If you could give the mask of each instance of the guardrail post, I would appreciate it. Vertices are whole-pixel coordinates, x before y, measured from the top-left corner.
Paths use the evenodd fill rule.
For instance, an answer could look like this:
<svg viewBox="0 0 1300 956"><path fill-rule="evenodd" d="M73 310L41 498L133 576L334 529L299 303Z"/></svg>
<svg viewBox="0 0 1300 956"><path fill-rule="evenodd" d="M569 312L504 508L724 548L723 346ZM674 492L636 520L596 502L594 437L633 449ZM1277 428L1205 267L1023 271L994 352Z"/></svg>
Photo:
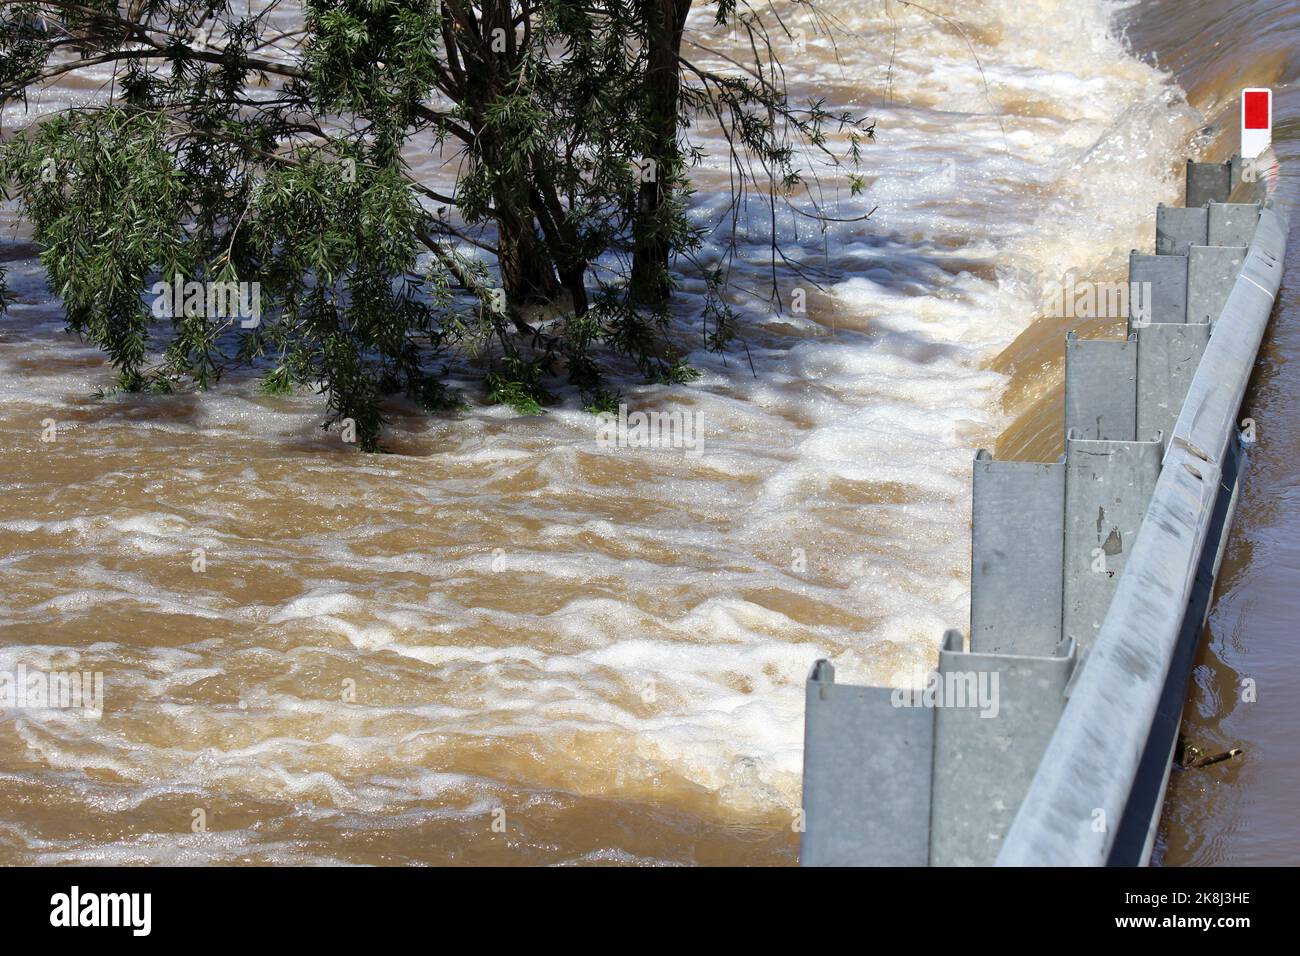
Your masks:
<svg viewBox="0 0 1300 956"><path fill-rule="evenodd" d="M973 652L1030 655L1048 655L1060 641L1065 479L1065 457L1054 463L995 461L987 450L980 450L974 460L971 556L971 648Z"/></svg>
<svg viewBox="0 0 1300 956"><path fill-rule="evenodd" d="M1131 441L1136 437L1137 348L1134 335L1122 340L1082 340L1072 331L1066 336L1065 369L1064 426L1067 432L1074 430L1079 438Z"/></svg>
<svg viewBox="0 0 1300 956"><path fill-rule="evenodd" d="M1193 324L1214 322L1218 320L1237 274L1244 260L1246 252L1246 246L1221 245L1201 246L1192 245L1190 249L1188 259L1187 322Z"/></svg>
<svg viewBox="0 0 1300 956"><path fill-rule="evenodd" d="M935 709L934 769L930 829L930 865L991 865L1029 786L1065 704L1064 692L1078 660L1073 642L1065 641L1049 654L1029 656L964 652L961 632L952 629L945 634L936 679L942 691L941 705Z"/></svg>
<svg viewBox="0 0 1300 956"><path fill-rule="evenodd" d="M1133 547L1160 470L1163 442L1159 435L1152 441L1115 441L1082 439L1071 430L1066 438L1066 493L1063 614L1062 635L1077 642L1080 659L1085 657L1107 611L1120 574Z"/></svg>
<svg viewBox="0 0 1300 956"><path fill-rule="evenodd" d="M1188 256L1142 254L1134 250L1129 254L1130 312L1133 308L1132 297L1142 289L1149 288L1149 293L1144 295L1148 321L1158 323L1170 323L1185 322L1187 315Z"/></svg>
<svg viewBox="0 0 1300 956"><path fill-rule="evenodd" d="M1157 255L1186 255L1191 244L1208 245L1208 219L1205 207L1192 208L1170 207L1160 203L1157 207L1155 251Z"/></svg>
<svg viewBox="0 0 1300 956"><path fill-rule="evenodd" d="M1187 164L1186 181L1185 206L1189 208L1200 207L1211 201L1220 202L1227 202L1233 188L1231 163L1201 163L1188 160Z"/></svg>
<svg viewBox="0 0 1300 956"><path fill-rule="evenodd" d="M1210 334L1211 326L1207 323L1177 323L1139 326L1137 330L1137 438L1150 439L1157 435L1172 436L1174 426Z"/></svg>
<svg viewBox="0 0 1300 956"><path fill-rule="evenodd" d="M1248 246L1258 223L1261 207L1258 203L1235 204L1231 203L1211 203L1207 208L1207 246Z"/></svg>
<svg viewBox="0 0 1300 956"><path fill-rule="evenodd" d="M806 684L804 759L802 803L804 830L800 839L800 860L803 865L888 866L925 866L928 860L931 775L934 732L934 708L896 706L893 689L836 684L834 668L827 660L816 661Z"/></svg>
<svg viewBox="0 0 1300 956"><path fill-rule="evenodd" d="M1245 166L1245 162L1240 155L1235 154L1227 162L1229 166L1231 179L1230 182L1231 190L1235 190L1240 186L1243 181L1243 173Z"/></svg>

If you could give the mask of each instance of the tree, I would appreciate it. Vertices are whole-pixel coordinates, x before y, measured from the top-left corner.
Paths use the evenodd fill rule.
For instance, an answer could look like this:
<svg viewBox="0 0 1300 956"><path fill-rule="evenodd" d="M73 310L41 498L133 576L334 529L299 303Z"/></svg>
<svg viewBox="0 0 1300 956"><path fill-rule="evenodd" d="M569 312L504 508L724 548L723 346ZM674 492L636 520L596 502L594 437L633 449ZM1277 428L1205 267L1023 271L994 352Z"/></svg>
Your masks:
<svg viewBox="0 0 1300 956"><path fill-rule="evenodd" d="M673 258L692 259L701 239L686 215L689 167L700 155L682 133L695 118L717 123L725 131L740 184L764 188L774 204L800 184L795 142L831 154L825 130L841 127L849 162L871 129L855 118L789 103L766 28L758 15L727 0L714 3L714 26L747 37L751 61L723 74L702 69L682 53L690 0L304 0L300 29L285 31L272 22L276 3L256 13L228 0L43 0L0 0L0 101L89 68L111 63L116 75L108 101L34 122L0 146L0 181L31 223L50 284L63 300L70 327L104 348L126 390L169 390L189 381L207 388L234 362L263 361L269 391L309 383L325 393L333 420L352 418L364 448L378 446L383 396L401 392L431 409L454 401L442 382L445 362L454 354L481 355L489 398L532 409L547 399L546 378L561 372L593 402L607 401L602 355L629 355L647 375L670 380L689 376L664 337ZM161 323L141 294L179 279L214 284L258 282L264 319L253 328L191 302ZM735 325L717 290L726 277L716 264L699 263L714 291L703 310L710 347L726 348ZM438 154L458 169L453 182L421 181L406 161L417 150Z"/></svg>
<svg viewBox="0 0 1300 956"><path fill-rule="evenodd" d="M672 215L665 215L683 172L683 159L678 140L678 115L681 108L681 47L687 18L692 5L690 0L662 0L646 5L645 39L646 63L644 84L646 141L646 153L655 162L655 176L643 177L638 192L635 225L635 247L631 277L633 295L646 302L660 302L668 296L671 287L668 272L675 224Z"/></svg>

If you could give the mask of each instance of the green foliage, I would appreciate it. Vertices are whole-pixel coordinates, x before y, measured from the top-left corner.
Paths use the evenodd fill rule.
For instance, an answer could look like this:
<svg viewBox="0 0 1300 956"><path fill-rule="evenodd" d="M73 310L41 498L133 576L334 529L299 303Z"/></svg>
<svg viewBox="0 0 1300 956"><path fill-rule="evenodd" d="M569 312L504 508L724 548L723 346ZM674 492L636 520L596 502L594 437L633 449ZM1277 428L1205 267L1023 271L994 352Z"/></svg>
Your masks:
<svg viewBox="0 0 1300 956"><path fill-rule="evenodd" d="M688 364L681 358L677 358L663 368L655 375L655 380L661 384L670 385L685 384L699 379L702 373Z"/></svg>
<svg viewBox="0 0 1300 956"><path fill-rule="evenodd" d="M281 366L267 372L262 378L261 389L262 393L269 396L283 396L292 394L293 383L287 367Z"/></svg>
<svg viewBox="0 0 1300 956"><path fill-rule="evenodd" d="M516 357L508 357L500 368L488 372L485 379L489 401L494 404L505 404L524 416L543 414L543 404L550 401L551 397L543 387L541 381L545 365L536 361L528 362Z"/></svg>
<svg viewBox="0 0 1300 956"><path fill-rule="evenodd" d="M16 185L25 215L34 223L34 239L42 247L41 262L65 306L69 327L100 345L110 357L124 388L135 390L149 386L145 363L150 318L140 296L156 266L171 273L188 265L182 222L186 215L184 176L164 144L168 126L158 115L127 108L109 108L62 113L39 125L30 136L13 139L0 154L0 173Z"/></svg>
<svg viewBox="0 0 1300 956"><path fill-rule="evenodd" d="M622 393L613 391L600 390L586 406L584 410L593 415L608 414L617 414L619 407L624 401Z"/></svg>
<svg viewBox="0 0 1300 956"><path fill-rule="evenodd" d="M855 163L861 124L815 104L791 106L760 20L730 0L717 2L717 21L749 38L755 62L723 76L701 68L682 52L681 30L691 0L534 0L530 4L457 0L304 0L304 36L281 43L269 18L231 0L84 0L71 6L60 1L0 6L0 103L92 63L111 62L117 73L107 103L68 110L32 124L0 146L0 185L32 224L50 286L63 300L69 326L105 350L125 391L211 387L234 363L265 363L263 391L279 395L305 385L325 396L330 422L353 418L362 449L379 447L384 397L401 393L431 411L458 405L442 380L450 362L481 360L488 399L534 415L551 399L543 381L561 373L597 408L610 404L604 372L613 356L627 356L651 380L681 384L699 376L672 355L667 308L675 261L694 261L703 236L688 220L689 167L703 155L688 139L692 121L704 115L723 127L740 190L756 185L772 199L800 184L796 143L830 154L825 130L839 124ZM217 308L156 308L155 283L258 283L260 324L244 323ZM703 336L710 349L727 349L737 335L735 316L721 298L726 275L708 266ZM416 149L439 150L457 178L451 191L415 179L403 159Z"/></svg>

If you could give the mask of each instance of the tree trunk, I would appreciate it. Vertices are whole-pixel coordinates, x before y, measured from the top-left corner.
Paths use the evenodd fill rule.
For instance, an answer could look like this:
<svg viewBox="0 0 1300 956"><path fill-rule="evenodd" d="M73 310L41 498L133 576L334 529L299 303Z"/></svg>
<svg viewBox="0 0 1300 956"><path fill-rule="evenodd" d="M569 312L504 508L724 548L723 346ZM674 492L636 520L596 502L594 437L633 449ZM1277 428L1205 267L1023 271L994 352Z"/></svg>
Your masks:
<svg viewBox="0 0 1300 956"><path fill-rule="evenodd" d="M531 214L527 212L521 213L514 208L508 196L497 196L496 209L498 261L502 283L508 303L513 307L549 304L559 295L559 288L549 251L538 237Z"/></svg>
<svg viewBox="0 0 1300 956"><path fill-rule="evenodd" d="M677 140L680 75L678 60L685 23L692 0L648 0L647 37L648 63L646 81L647 112L650 135L646 159L653 161L653 178L643 176L639 188L637 214L634 230L635 243L631 278L633 295L640 301L652 304L663 302L670 292L667 274L670 249L668 224L660 221L661 210L671 197L673 181L681 170L681 158Z"/></svg>
<svg viewBox="0 0 1300 956"><path fill-rule="evenodd" d="M469 107L467 122L477 137L478 159L490 170L504 170L510 145L489 129L486 119L489 104L510 92L514 84L514 32L510 0L475 5L457 0L444 0L443 42L448 55L448 68L460 81L458 101ZM498 269L508 305L512 310L554 302L560 291L552 255L539 237L530 205L530 185L527 172L518 171L509 178L497 178L492 187L492 214L497 227ZM495 30L501 30L508 43L507 50L493 50Z"/></svg>
<svg viewBox="0 0 1300 956"><path fill-rule="evenodd" d="M560 200L550 176L544 165L538 164L535 168L536 181L532 193L533 210L558 273L561 285L570 293L575 314L581 316L588 311L589 305L585 287L585 276L589 264L579 253L580 239Z"/></svg>

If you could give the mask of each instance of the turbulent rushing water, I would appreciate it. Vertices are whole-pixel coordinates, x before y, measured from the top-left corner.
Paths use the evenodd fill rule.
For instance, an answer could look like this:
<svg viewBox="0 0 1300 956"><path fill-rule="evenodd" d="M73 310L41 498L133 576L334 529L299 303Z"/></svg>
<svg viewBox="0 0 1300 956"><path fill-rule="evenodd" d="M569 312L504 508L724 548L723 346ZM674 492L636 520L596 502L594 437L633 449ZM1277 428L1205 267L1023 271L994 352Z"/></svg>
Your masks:
<svg viewBox="0 0 1300 956"><path fill-rule="evenodd" d="M799 800L803 681L814 658L832 656L844 680L889 683L933 662L942 629L966 622L970 459L976 446L1050 456L1052 409L1059 382L1060 326L1037 318L1040 286L1072 268L1101 279L1121 277L1129 248L1149 246L1153 204L1181 197L1181 156L1227 142L1198 132L1244 81L1269 82L1278 72L1211 78L1190 105L1169 74L1129 50L1103 0L996 0L926 4L949 21L900 3L823 2L841 26L833 41L807 26L807 48L785 57L792 89L875 119L879 142L866 150L867 196L832 195L845 218L877 207L871 220L818 234L802 220L803 255L834 276L802 315L780 314L743 297L747 350L721 358L699 350L699 290L687 281L675 332L705 377L689 387L627 387L633 408L692 411L704 425L704 453L601 449L595 419L570 403L535 419L480 405L451 419L398 415L385 456L360 456L321 431L316 397L267 398L245 377L204 396L90 398L111 376L101 356L68 336L18 230L4 253L21 299L0 328L0 472L1 671L27 667L104 671L106 712L98 723L55 711L0 712L0 862L793 862L797 841L789 823ZM716 223L728 202L723 168L698 170L697 216ZM767 249L757 216L738 285L760 283ZM85 83L33 100L44 111L90 95ZM693 38L711 44L711 15L696 11ZM42 442L43 420L58 421L58 440ZM205 812L208 832L191 832L194 810Z"/></svg>

